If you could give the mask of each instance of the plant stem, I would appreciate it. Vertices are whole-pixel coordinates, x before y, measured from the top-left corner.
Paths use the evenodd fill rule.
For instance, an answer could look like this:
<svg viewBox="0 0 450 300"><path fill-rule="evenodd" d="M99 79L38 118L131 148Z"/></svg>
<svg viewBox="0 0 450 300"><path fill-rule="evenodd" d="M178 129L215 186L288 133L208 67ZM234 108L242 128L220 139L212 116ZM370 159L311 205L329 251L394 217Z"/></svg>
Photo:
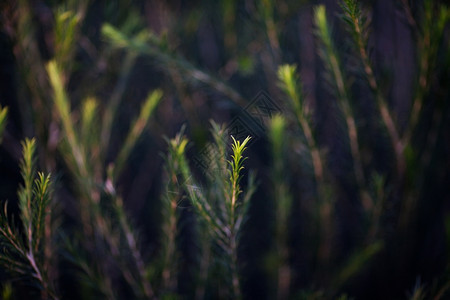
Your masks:
<svg viewBox="0 0 450 300"><path fill-rule="evenodd" d="M232 232L229 238L230 238L231 266L231 275L232 281L233 295L233 299L240 299L242 298L240 288L240 284L238 272L238 263L237 250L236 233Z"/></svg>
<svg viewBox="0 0 450 300"><path fill-rule="evenodd" d="M316 183L316 187L317 186L321 185L323 181L323 165L319 150L316 144L316 142L313 136L311 127L309 123L305 118L301 116L297 116L299 123L300 123L306 138L311 154Z"/></svg>
<svg viewBox="0 0 450 300"><path fill-rule="evenodd" d="M367 37L365 37L365 33L362 28L363 24L362 25L363 20L358 6L355 2L354 7L347 6L345 10L347 17L351 20L352 24L351 28L357 49L362 63L365 76L370 88L375 96L379 112L382 118L382 120L389 135L392 146L396 156L397 172L399 176L404 173L405 163L403 153L403 145L400 139L398 131L387 104L378 86L368 54L366 47L367 41ZM347 5L350 4L346 2Z"/></svg>
<svg viewBox="0 0 450 300"><path fill-rule="evenodd" d="M132 52L127 52L125 59L122 65L122 68L119 79L116 85L108 104L103 117L102 129L100 139L101 148L105 151L108 149L113 123L119 104L124 92L133 66L136 59L136 54Z"/></svg>

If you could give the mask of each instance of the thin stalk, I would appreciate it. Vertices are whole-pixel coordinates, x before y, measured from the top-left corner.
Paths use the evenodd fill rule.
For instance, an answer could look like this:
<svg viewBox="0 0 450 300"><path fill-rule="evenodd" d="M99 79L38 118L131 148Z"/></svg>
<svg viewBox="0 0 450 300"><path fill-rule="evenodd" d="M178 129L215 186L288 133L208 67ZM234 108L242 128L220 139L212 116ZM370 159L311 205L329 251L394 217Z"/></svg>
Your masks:
<svg viewBox="0 0 450 300"><path fill-rule="evenodd" d="M200 126L199 124L198 109L193 101L192 97L188 95L188 92L183 81L181 76L174 66L167 69L170 77L174 84L176 93L178 97L181 107L189 123L192 127L196 127Z"/></svg>
<svg viewBox="0 0 450 300"><path fill-rule="evenodd" d="M383 212L383 208L385 204L387 197L385 190L385 178L382 176L377 174L373 176L374 189L376 200L372 215L370 228L369 228L366 240L367 244L371 244L376 240L378 233L380 225L380 220Z"/></svg>
<svg viewBox="0 0 450 300"><path fill-rule="evenodd" d="M236 235L233 231L230 237L229 236L230 242L231 266L231 274L233 293L233 299L242 299L241 290L239 276L238 271L238 267L237 246Z"/></svg>
<svg viewBox="0 0 450 300"><path fill-rule="evenodd" d="M217 165L219 170L225 170L229 172L213 172L215 176L209 183L215 186L215 180L219 182L219 190L209 191L217 199L209 200L204 192L194 184L191 172L187 163L184 152L187 140L179 134L176 138L170 141L171 153L177 157L178 168L183 180L183 185L190 198L192 205L203 220L214 242L218 244L226 254L224 258L230 263L230 267L228 277L231 280L229 289L232 293L233 298L240 299L241 297L238 264L238 235L242 222L242 218L245 214L248 206L248 202L254 190L253 185L253 181L250 181L249 188L243 197L238 199L242 192L239 182L242 178L243 162L246 158L242 155L250 138L249 136L242 142L235 140L232 135L232 153L230 161L222 160L223 166ZM224 135L224 130L213 122L213 135L217 144L214 151L220 153L222 148L225 152ZM225 205L221 205L220 201L224 201ZM216 211L223 209L224 206L226 211ZM227 217L222 220L221 215Z"/></svg>
<svg viewBox="0 0 450 300"><path fill-rule="evenodd" d="M0 106L0 145L1 143L3 138L3 134L6 128L8 112L8 107L3 107L3 109L1 105Z"/></svg>
<svg viewBox="0 0 450 300"><path fill-rule="evenodd" d="M127 48L138 53L153 57L159 63L165 66L170 65L176 66L179 72L186 76L186 78L192 79L211 87L231 99L232 101L241 106L245 106L247 101L234 89L221 80L210 74L196 67L181 57L175 54L168 54L166 50L162 50L158 44L160 40L148 33L137 35L136 37L130 38L125 34L107 23L102 27L102 33L110 40L113 45L122 48ZM151 39L144 38L142 36L151 36ZM148 41L153 38L152 43ZM165 67L162 71L167 71Z"/></svg>
<svg viewBox="0 0 450 300"><path fill-rule="evenodd" d="M401 0L409 25L415 30L418 28L417 24L413 16L410 5L408 4L408 0Z"/></svg>
<svg viewBox="0 0 450 300"><path fill-rule="evenodd" d="M319 186L323 184L323 175L324 177L323 163L318 146L313 134L313 130L309 120L311 110L305 102L302 86L296 73L296 66L284 65L279 67L278 71L279 85L290 98L296 119L299 126L304 134L310 153L313 165L313 170L318 194L320 194L319 190L320 190Z"/></svg>
<svg viewBox="0 0 450 300"><path fill-rule="evenodd" d="M450 19L450 9L443 5L439 6L438 14L433 13L435 12L434 1L426 0L424 3L424 12L423 27L418 36L418 45L420 62L419 63L419 71L417 87L412 104L408 126L403 135L402 140L404 145L408 145L419 122L420 116L422 110L424 98L428 92L431 82L432 71L435 66L437 53L438 53L440 43L444 34L445 29Z"/></svg>
<svg viewBox="0 0 450 300"><path fill-rule="evenodd" d="M35 29L38 28L33 20L32 5L29 1L24 0L16 1L17 7L17 13L18 17L17 28L17 47L16 51L17 61L21 75L25 79L26 85L30 93L30 101L24 100L23 94L20 100L22 106L26 107L31 106L33 110L19 110L23 115L21 116L22 126L27 134L31 134L35 131L40 141L47 133L48 120L51 120L48 108L48 102L45 100L49 98L48 87L48 82L45 75L46 74L42 57L40 53L38 42L37 42ZM40 112L33 115L31 111ZM25 122L28 120L33 120L33 122ZM34 130L32 124L34 124Z"/></svg>
<svg viewBox="0 0 450 300"><path fill-rule="evenodd" d="M364 208L368 213L373 206L373 201L365 186L366 179L364 173L360 150L359 151L358 133L353 111L351 107L350 100L338 56L333 44L329 27L327 23L325 6L321 5L315 9L315 21L317 28L317 35L324 46L321 55L331 76L331 82L334 88L337 99L342 112L344 114L353 162L353 170L358 188L360 193L360 197Z"/></svg>
<svg viewBox="0 0 450 300"><path fill-rule="evenodd" d="M130 51L126 55L121 68L121 72L117 83L104 113L103 118L100 140L101 149L104 149L105 152L108 148L111 136L111 133L114 119L117 113L117 110L126 87L131 71L137 57L135 53Z"/></svg>
<svg viewBox="0 0 450 300"><path fill-rule="evenodd" d="M230 246L232 279L233 295L235 299L241 299L241 293L239 276L238 271L238 257L237 253L238 249L237 239L238 227L235 231L236 213L237 201L239 196L242 192L239 183L242 177L243 161L246 159L242 155L246 148L246 144L250 141L250 137L247 137L242 143L231 136L233 141L232 146L232 154L231 156L232 160L228 161L230 167L231 199L230 198L231 207L229 223L230 229L229 244Z"/></svg>
<svg viewBox="0 0 450 300"><path fill-rule="evenodd" d="M61 74L56 64L53 60L47 66L48 73L53 87L55 96L54 100L63 125L63 129L67 139L75 167L73 169L75 179L79 183L81 219L84 232L89 238L86 239L86 244L90 250L96 252L106 243L114 258L119 262L122 258L121 248L118 244L117 234L114 233L113 227L103 213L100 204L100 189L93 184L99 179L88 170L86 163L88 159L85 152L81 150L80 141L71 117L70 102L64 88L64 85L61 79ZM134 236L124 214L121 214L120 225L130 251L132 260L132 265L136 268L138 279L134 279L133 273L128 264L121 264L124 277L129 282L131 286L138 286L142 288L144 295L150 298L154 297L153 291L149 283L145 281L143 262L139 251L136 245L136 241ZM119 157L122 163L126 158L136 138L140 135L153 108L160 96L159 92L147 100L126 141L124 149L120 152ZM104 259L97 262L106 271L107 269ZM131 66L133 59L131 56L127 65ZM120 203L115 203L116 208L120 208Z"/></svg>
<svg viewBox="0 0 450 300"><path fill-rule="evenodd" d="M22 143L23 149L22 148L23 157L20 164L20 169L24 184L18 192L20 216L24 231L23 235L10 226L7 211L7 204L5 203L4 210L0 217L0 242L6 248L4 252L0 254L0 261L4 263L10 262L12 258L21 259L16 263L8 263L6 267L11 266L11 270L15 271L20 275L29 276L37 280L40 286L41 294L43 298L47 298L58 299L52 288L52 283L48 278L46 258L43 247L40 243L44 229L44 217L48 208L49 200L49 176L45 176L40 172L36 177L35 156L36 145L34 139L27 139ZM15 255L10 258L7 256L9 252ZM14 220L10 223L14 224Z"/></svg>
<svg viewBox="0 0 450 300"><path fill-rule="evenodd" d="M264 24L265 29L267 37L272 53L273 58L272 63L279 63L280 57L280 47L278 39L277 30L276 24L274 18L274 11L276 6L273 0L262 0L261 3L261 7Z"/></svg>
<svg viewBox="0 0 450 300"><path fill-rule="evenodd" d="M409 143L412 137L415 128L416 128L422 108L423 104L423 99L426 93L429 82L428 78L430 59L428 54L430 45L430 36L428 31L425 31L423 39L421 43L421 47L424 54L420 61L419 69L419 73L418 86L415 95L413 99L412 106L409 123L407 128L403 135L402 140L405 145Z"/></svg>
<svg viewBox="0 0 450 300"><path fill-rule="evenodd" d="M115 206L119 217L119 221L122 229L124 233L126 242L129 249L131 253L133 258L133 262L137 271L139 278L135 280L137 280L146 298L153 298L155 297L152 286L150 284L146 279L145 272L145 264L143 260L140 252L137 246L136 238L127 219L123 210L123 206L122 201L120 197L116 196L117 197L113 197L115 201Z"/></svg>
<svg viewBox="0 0 450 300"><path fill-rule="evenodd" d="M52 61L47 64L47 70L54 93L54 103L59 114L68 143L70 146L71 154L76 164L80 178L88 178L88 172L83 152L80 147L79 138L77 134L71 117L70 102L64 88L64 84L62 78L62 74L59 67L55 61Z"/></svg>
<svg viewBox="0 0 450 300"><path fill-rule="evenodd" d="M433 0L424 0L422 27L418 34L418 54L419 62L418 79L407 126L402 137L402 142L405 148L404 150L412 148L414 156L414 151L412 141L416 129L419 124L423 108L425 98L429 92L433 77L432 71L434 70L439 49L446 28L450 20L450 10L444 5L437 6ZM408 227L408 223L416 208L417 196L413 194L414 190L419 192L422 186L415 186L413 190L408 193L402 204L402 214L400 217L400 224ZM434 124L432 124L431 133L430 142L433 142L433 136ZM425 149L425 159L427 159L427 149ZM435 116L439 118L439 115ZM422 162L424 161L422 156Z"/></svg>
<svg viewBox="0 0 450 300"><path fill-rule="evenodd" d="M365 76L370 88L375 96L378 109L385 127L389 135L392 146L396 156L397 172L400 176L404 172L405 164L403 153L403 148L396 125L386 102L379 88L367 50L367 33L365 27L366 25L357 2L353 0L344 0L342 7L345 14L344 19L348 24L349 30L352 34L363 68Z"/></svg>
<svg viewBox="0 0 450 300"><path fill-rule="evenodd" d="M139 115L133 123L125 140L115 160L113 167L112 174L112 178L117 180L117 179L124 167L125 163L138 140L141 136L149 121L151 116L156 108L162 97L162 90L156 90L148 94L147 98L142 105L141 110Z"/></svg>
<svg viewBox="0 0 450 300"><path fill-rule="evenodd" d="M164 257L164 268L162 274L164 287L172 291L176 285L176 280L173 268L170 267L175 256L176 250L176 243L177 221L176 214L175 214L177 206L178 196L176 199L172 199L170 203L170 214L168 222L168 230L166 230L166 234L168 234L167 238L168 240L166 248L166 253Z"/></svg>
<svg viewBox="0 0 450 300"><path fill-rule="evenodd" d="M3 229L5 228L0 227L0 233L6 238L10 245L14 247L15 251L16 251L21 255L26 258L26 254L25 253L20 246L18 240L17 242L15 234L12 231L10 227L7 224L6 227L7 230ZM5 209L5 217L6 215L6 207Z"/></svg>
<svg viewBox="0 0 450 300"><path fill-rule="evenodd" d="M200 300L204 299L205 292L208 275L208 268L211 262L211 245L210 247L211 242L208 236L204 236L201 240L202 252L200 263L198 276L199 280L199 285L198 283L195 292L195 299Z"/></svg>
<svg viewBox="0 0 450 300"><path fill-rule="evenodd" d="M229 221L230 234L229 239L229 248L231 259L231 273L233 292L233 299L241 299L240 286L238 271L237 264L238 266L237 250L236 233L234 229L235 219L235 211L237 198L240 192L237 180L233 180L232 186L231 199L231 203Z"/></svg>
<svg viewBox="0 0 450 300"><path fill-rule="evenodd" d="M320 240L318 254L322 261L327 261L330 254L331 246L330 248L331 241L330 240L332 235L331 228L332 205L326 192L324 177L323 161L316 141L313 135L310 119L311 110L306 103L304 97L300 81L297 75L295 66L284 65L279 68L278 72L278 76L280 80L280 86L290 98L298 124L304 135L309 149L313 166L315 185L318 201L318 214L321 240Z"/></svg>
<svg viewBox="0 0 450 300"><path fill-rule="evenodd" d="M181 184L180 183L177 174L179 166L177 158L172 149L169 149L169 153L166 159L166 165L165 167L167 175L166 194L163 200L163 215L164 223L162 227L162 234L164 235L162 243L163 245L163 253L162 260L163 258L162 280L164 289L171 291L174 291L176 287L176 276L175 272L176 268L176 259L177 251L176 238L178 231L177 220L178 222L177 211L178 203L182 196Z"/></svg>
<svg viewBox="0 0 450 300"><path fill-rule="evenodd" d="M287 168L285 156L286 154L286 123L284 118L280 116L275 116L272 120L269 134L272 147L273 167L273 186L274 192L273 196L275 203L275 224L276 242L275 255L277 258L277 299L288 299L291 282L291 268L289 262L290 253L288 244L289 220L292 204L292 198L289 192L288 181L286 172Z"/></svg>
<svg viewBox="0 0 450 300"><path fill-rule="evenodd" d="M323 180L323 165L319 150L315 140L312 133L312 130L309 123L304 117L297 116L298 121L304 133L311 154L316 183L318 185L322 184Z"/></svg>
<svg viewBox="0 0 450 300"><path fill-rule="evenodd" d="M48 284L46 279L44 278L38 265L34 254L31 248L30 248L28 252L26 253L26 257L30 264L34 272L33 277L37 279L42 286L43 290L42 291L42 296L44 299L49 297L53 299L58 300L58 298L50 288Z"/></svg>

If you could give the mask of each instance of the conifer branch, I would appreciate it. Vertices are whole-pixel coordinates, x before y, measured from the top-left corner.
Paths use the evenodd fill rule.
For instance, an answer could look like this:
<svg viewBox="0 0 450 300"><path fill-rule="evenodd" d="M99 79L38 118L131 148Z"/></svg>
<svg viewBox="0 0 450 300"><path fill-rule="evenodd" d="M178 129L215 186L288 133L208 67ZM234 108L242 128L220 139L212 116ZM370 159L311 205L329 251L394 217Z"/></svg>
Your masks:
<svg viewBox="0 0 450 300"><path fill-rule="evenodd" d="M323 262L329 259L331 247L330 242L332 226L331 221L333 214L333 210L331 198L326 192L327 188L325 179L324 162L317 143L311 122L312 109L306 103L304 97L300 80L299 80L295 66L287 65L279 66L278 74L280 87L285 93L289 99L299 127L304 134L312 162L318 203L318 218L321 232L319 246L319 257ZM287 270L282 271L287 273Z"/></svg>
<svg viewBox="0 0 450 300"><path fill-rule="evenodd" d="M273 169L273 185L274 189L273 198L275 202L275 251L275 255L277 263L277 299L287 299L288 297L291 284L292 271L289 262L290 255L289 244L289 221L292 205L292 197L289 191L289 183L287 179L289 175L286 173L287 167L285 155L286 155L286 121L282 116L278 115L272 119L269 134L272 149Z"/></svg>
<svg viewBox="0 0 450 300"><path fill-rule="evenodd" d="M436 62L437 53L446 27L450 20L450 9L444 5L439 5L438 14L435 13L435 6L433 0L426 0L424 3L424 8L423 25L421 33L418 37L418 49L420 61L419 62L418 80L411 108L408 125L402 136L402 142L404 146L407 146L410 142L419 121L425 97L428 92L432 77L432 72L434 69Z"/></svg>
<svg viewBox="0 0 450 300"><path fill-rule="evenodd" d="M27 139L22 143L23 151L23 157L21 163L21 174L24 181L24 185L20 187L18 194L19 198L19 206L24 235L10 225L15 223L9 219L7 212L7 204L5 203L3 212L0 213L0 245L6 250L0 253L0 264L17 276L24 276L28 277L37 283L42 293L42 298L58 299L52 284L49 280L45 267L46 263L46 258L43 251L44 243L41 243L46 225L44 219L50 212L50 176L39 173L36 178L35 161L35 152L36 148L34 139Z"/></svg>
<svg viewBox="0 0 450 300"><path fill-rule="evenodd" d="M117 113L121 98L124 92L130 75L136 59L136 54L131 52L127 53L125 58L123 61L119 77L105 111L103 116L100 140L101 149L105 152L108 148L111 136L113 122ZM104 152L102 156L107 156Z"/></svg>
<svg viewBox="0 0 450 300"><path fill-rule="evenodd" d="M162 91L157 90L150 93L141 108L140 114L133 124L117 157L113 169L113 178L117 178L123 168L124 164L128 158L137 141L142 134L149 121L152 114L156 108L162 97Z"/></svg>
<svg viewBox="0 0 450 300"><path fill-rule="evenodd" d="M395 153L397 166L397 173L401 175L405 167L405 163L403 153L403 145L400 139L398 130L390 110L378 85L368 53L367 47L368 43L368 23L361 10L357 1L355 0L344 0L341 4L344 14L342 18L348 26L347 27L353 38L355 47L359 55L359 57L363 66L364 74L370 88L374 94L379 112L385 127L389 135L393 149Z"/></svg>
<svg viewBox="0 0 450 300"><path fill-rule="evenodd" d="M325 64L326 69L331 76L330 82L333 87L333 91L338 101L339 106L344 116L347 127L348 137L349 138L351 154L353 159L353 168L356 181L360 192L360 197L364 208L368 213L373 206L373 200L367 191L365 175L363 169L361 154L359 148L358 133L353 110L351 106L350 99L341 64L336 50L332 41L330 29L327 22L325 6L320 5L315 8L314 18L317 29L316 34L320 40L323 47L320 52L322 58Z"/></svg>
<svg viewBox="0 0 450 300"><path fill-rule="evenodd" d="M176 159L180 174L182 175L184 188L188 194L192 204L199 216L206 225L213 239L226 253L226 258L230 264L230 286L233 298L241 298L241 290L238 272L238 260L237 256L238 238L244 216L245 216L250 198L254 191L254 182L250 181L249 187L246 193L241 197L240 196L243 192L240 187L240 182L242 178L243 163L246 159L243 154L250 139L250 136L241 142L236 140L232 137L232 149L231 160L220 163L221 159L211 163L211 171L212 177L209 182L213 192L208 193L197 187L187 163L184 152L187 140L180 136L175 137L177 138L171 140L169 144L171 148L170 153L176 155ZM224 147L224 136L225 132L223 128L213 123L213 134L216 142L213 147L215 153L220 153ZM217 183L219 190L213 190ZM227 170L227 173L222 172L219 170ZM207 194L211 195L208 200Z"/></svg>
<svg viewBox="0 0 450 300"><path fill-rule="evenodd" d="M178 55L167 53L167 49L162 49L161 42L158 37L147 31L143 30L135 35L134 37L129 37L123 32L109 24L105 24L102 28L102 33L110 42L114 47L128 49L134 52L155 58L158 62L164 65L173 65L190 80L193 80L204 84L211 87L221 93L233 100L237 105L244 106L246 105L246 101L237 91L230 87L221 80L210 74L196 67Z"/></svg>
<svg viewBox="0 0 450 300"><path fill-rule="evenodd" d="M139 117L135 121L115 162L110 170L107 180L102 184L102 174L106 168L100 161L94 162L98 167L89 169L86 163L89 159L87 156L89 151L84 151L80 137L83 133L83 140L93 139L95 135L93 128L93 115L95 111L96 105L94 100L88 100L82 115L81 134L77 131L71 117L70 102L66 94L61 78L61 74L55 62L51 61L47 67L55 95L54 100L62 122L64 132L67 137L68 150L72 157L67 162L68 166L73 172L74 179L79 183L81 221L86 235L95 238L93 241L87 240L85 246L96 255L101 248L106 246L117 263L124 277L131 286L135 287L134 292L139 294L141 290L146 298L154 298L154 293L150 283L146 280L144 272L145 268L141 255L137 247L135 235L128 223L122 206L115 193L114 181L120 173L126 160L149 121L151 115L163 95L159 90L150 94L141 109ZM113 207L118 218L119 234L114 228L115 224L106 217L100 202L100 196L103 186L108 194L112 195ZM123 237L131 254L130 258L120 245L118 241ZM105 259L97 262L106 273L107 263ZM125 262L131 258L131 264Z"/></svg>
<svg viewBox="0 0 450 300"><path fill-rule="evenodd" d="M295 66L284 65L279 67L278 71L279 85L281 88L289 98L298 123L304 134L309 148L312 160L316 184L319 187L323 182L324 176L323 163L317 143L314 137L314 135L310 120L312 111L305 102L301 84L299 80Z"/></svg>
<svg viewBox="0 0 450 300"><path fill-rule="evenodd" d="M116 196L114 198L114 206L119 219L119 222L123 231L125 240L128 247L131 253L133 259L132 260L137 271L138 278L132 278L131 281L137 281L135 285L137 285L142 292L145 297L151 299L156 298L152 287L147 280L145 272L145 264L140 252L138 248L137 241L135 234L131 227L127 218L124 211L122 200L120 197Z"/></svg>
<svg viewBox="0 0 450 300"><path fill-rule="evenodd" d="M88 178L88 172L83 154L80 148L80 143L71 116L70 102L64 88L64 84L62 78L62 74L56 61L50 61L47 65L47 71L54 93L53 100L60 117L71 153L72 158L76 162L77 170L80 178Z"/></svg>

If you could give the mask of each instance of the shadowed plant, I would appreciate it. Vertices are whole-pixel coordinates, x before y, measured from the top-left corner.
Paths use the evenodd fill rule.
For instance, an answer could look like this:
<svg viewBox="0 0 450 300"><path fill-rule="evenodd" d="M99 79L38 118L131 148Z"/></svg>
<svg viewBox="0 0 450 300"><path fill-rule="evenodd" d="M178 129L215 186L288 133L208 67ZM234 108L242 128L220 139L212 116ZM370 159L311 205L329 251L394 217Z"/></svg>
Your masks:
<svg viewBox="0 0 450 300"><path fill-rule="evenodd" d="M21 229L15 227L15 221L8 216L7 205L5 201L0 217L0 243L2 250L0 253L0 262L3 267L8 270L17 278L26 278L30 286L37 286L41 293L42 298L58 299L54 284L48 274L49 263L48 258L45 253L45 249L47 242L45 232L49 229L45 218L50 214L52 197L51 196L50 175L36 172L35 157L36 148L34 139L31 140L27 139L22 144L23 154L23 158L20 166L23 183L18 192Z"/></svg>
<svg viewBox="0 0 450 300"><path fill-rule="evenodd" d="M287 166L285 158L287 149L286 121L282 116L278 115L272 119L269 134L270 140L272 147L271 152L273 159L273 198L275 202L275 242L274 249L271 260L275 260L275 267L277 275L277 299L285 299L288 297L291 283L292 272L290 264L291 251L289 245L289 222L292 210L292 196L289 190L289 174L286 174Z"/></svg>
<svg viewBox="0 0 450 300"><path fill-rule="evenodd" d="M316 34L323 47L318 51L327 69L327 78L331 86L331 90L336 98L340 109L344 116L346 125L350 149L352 157L353 171L360 195L360 200L365 210L369 212L374 205L373 200L367 190L366 183L366 176L364 172L364 168L362 161L358 131L355 119L353 106L350 100L348 81L343 71L343 67L331 36L331 30L327 22L327 19L325 6L322 5L315 8L314 18L317 30Z"/></svg>
<svg viewBox="0 0 450 300"><path fill-rule="evenodd" d="M0 194L7 199L0 214L0 297L5 299L34 298L167 299L324 299L379 298L444 299L450 291L450 217L448 209L450 107L448 82L450 77L449 24L450 10L443 0L407 1L370 1L342 0L336 5L317 5L315 0L203 1L193 4L188 1L31 1L19 0L0 3L0 143ZM208 119L229 122L229 126L206 125ZM261 183L256 190L255 176L245 168L257 169Z"/></svg>
<svg viewBox="0 0 450 300"><path fill-rule="evenodd" d="M7 123L8 109L7 107L3 107L3 109L0 105L0 143L1 143L6 126Z"/></svg>
<svg viewBox="0 0 450 300"><path fill-rule="evenodd" d="M214 243L221 249L216 255L216 259L226 264L227 273L223 275L222 280L227 278L226 283L229 287L229 297L238 299L242 297L239 275L238 248L239 235L244 221L250 200L255 188L253 177L250 175L246 193L242 190L241 185L243 163L246 159L243 154L250 139L248 136L243 142L235 140L232 135L231 154L231 160L226 160L227 147L225 141L227 140L224 128L212 122L212 133L214 138L213 151L218 155L216 159L208 163L209 168L207 177L208 183L205 188L194 179L186 160L184 152L187 140L180 136L168 143L171 148L169 152L177 157L175 161L179 163L179 172L183 181L183 186L187 193L193 207L198 215L202 230L206 230Z"/></svg>
<svg viewBox="0 0 450 300"><path fill-rule="evenodd" d="M102 130L99 126L102 120L98 118L96 99L88 98L82 108L81 124L77 127L72 118L69 99L65 91L61 73L56 62L52 61L46 66L54 92L54 98L55 107L62 124L62 129L66 138L62 140L61 149L67 167L70 171L77 188L75 192L79 198L80 223L83 229L83 233L88 239L84 240L83 248L94 258L88 266L94 265L106 274L111 265L110 259L114 260L124 279L133 289L134 294L139 297L144 296L150 298L154 296L153 290L146 277L145 264L138 248L137 236L129 222L124 209L121 196L116 192L116 182L133 148L149 122L150 118L162 96L159 90L150 93L142 106L140 114L132 124L124 143L113 162L106 164L105 160L107 147L99 147L98 143ZM115 297L113 290L104 289L100 291L111 297ZM112 283L105 283L98 285L113 288ZM103 280L109 281L113 279L105 276ZM84 270L81 266L87 266L80 261L80 269ZM111 213L115 216L113 220L109 218ZM126 248L121 246L122 242L126 244ZM110 135L112 130L106 130ZM103 256L107 250L108 256ZM107 124L112 127L112 122ZM88 275L95 272L88 272Z"/></svg>

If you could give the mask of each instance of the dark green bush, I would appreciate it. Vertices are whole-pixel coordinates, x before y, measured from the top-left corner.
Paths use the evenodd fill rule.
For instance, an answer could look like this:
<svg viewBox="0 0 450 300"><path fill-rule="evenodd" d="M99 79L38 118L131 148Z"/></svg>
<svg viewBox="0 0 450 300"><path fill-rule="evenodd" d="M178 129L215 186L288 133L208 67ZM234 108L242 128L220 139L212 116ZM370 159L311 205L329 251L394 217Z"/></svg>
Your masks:
<svg viewBox="0 0 450 300"><path fill-rule="evenodd" d="M450 67L449 32L450 10L443 1L340 1L272 1L147 1L16 1L1 3L0 168L2 211L0 217L0 285L3 299L41 298L176 299L262 299L381 299L445 299L449 293L450 216L449 212L450 144L449 74Z"/></svg>

